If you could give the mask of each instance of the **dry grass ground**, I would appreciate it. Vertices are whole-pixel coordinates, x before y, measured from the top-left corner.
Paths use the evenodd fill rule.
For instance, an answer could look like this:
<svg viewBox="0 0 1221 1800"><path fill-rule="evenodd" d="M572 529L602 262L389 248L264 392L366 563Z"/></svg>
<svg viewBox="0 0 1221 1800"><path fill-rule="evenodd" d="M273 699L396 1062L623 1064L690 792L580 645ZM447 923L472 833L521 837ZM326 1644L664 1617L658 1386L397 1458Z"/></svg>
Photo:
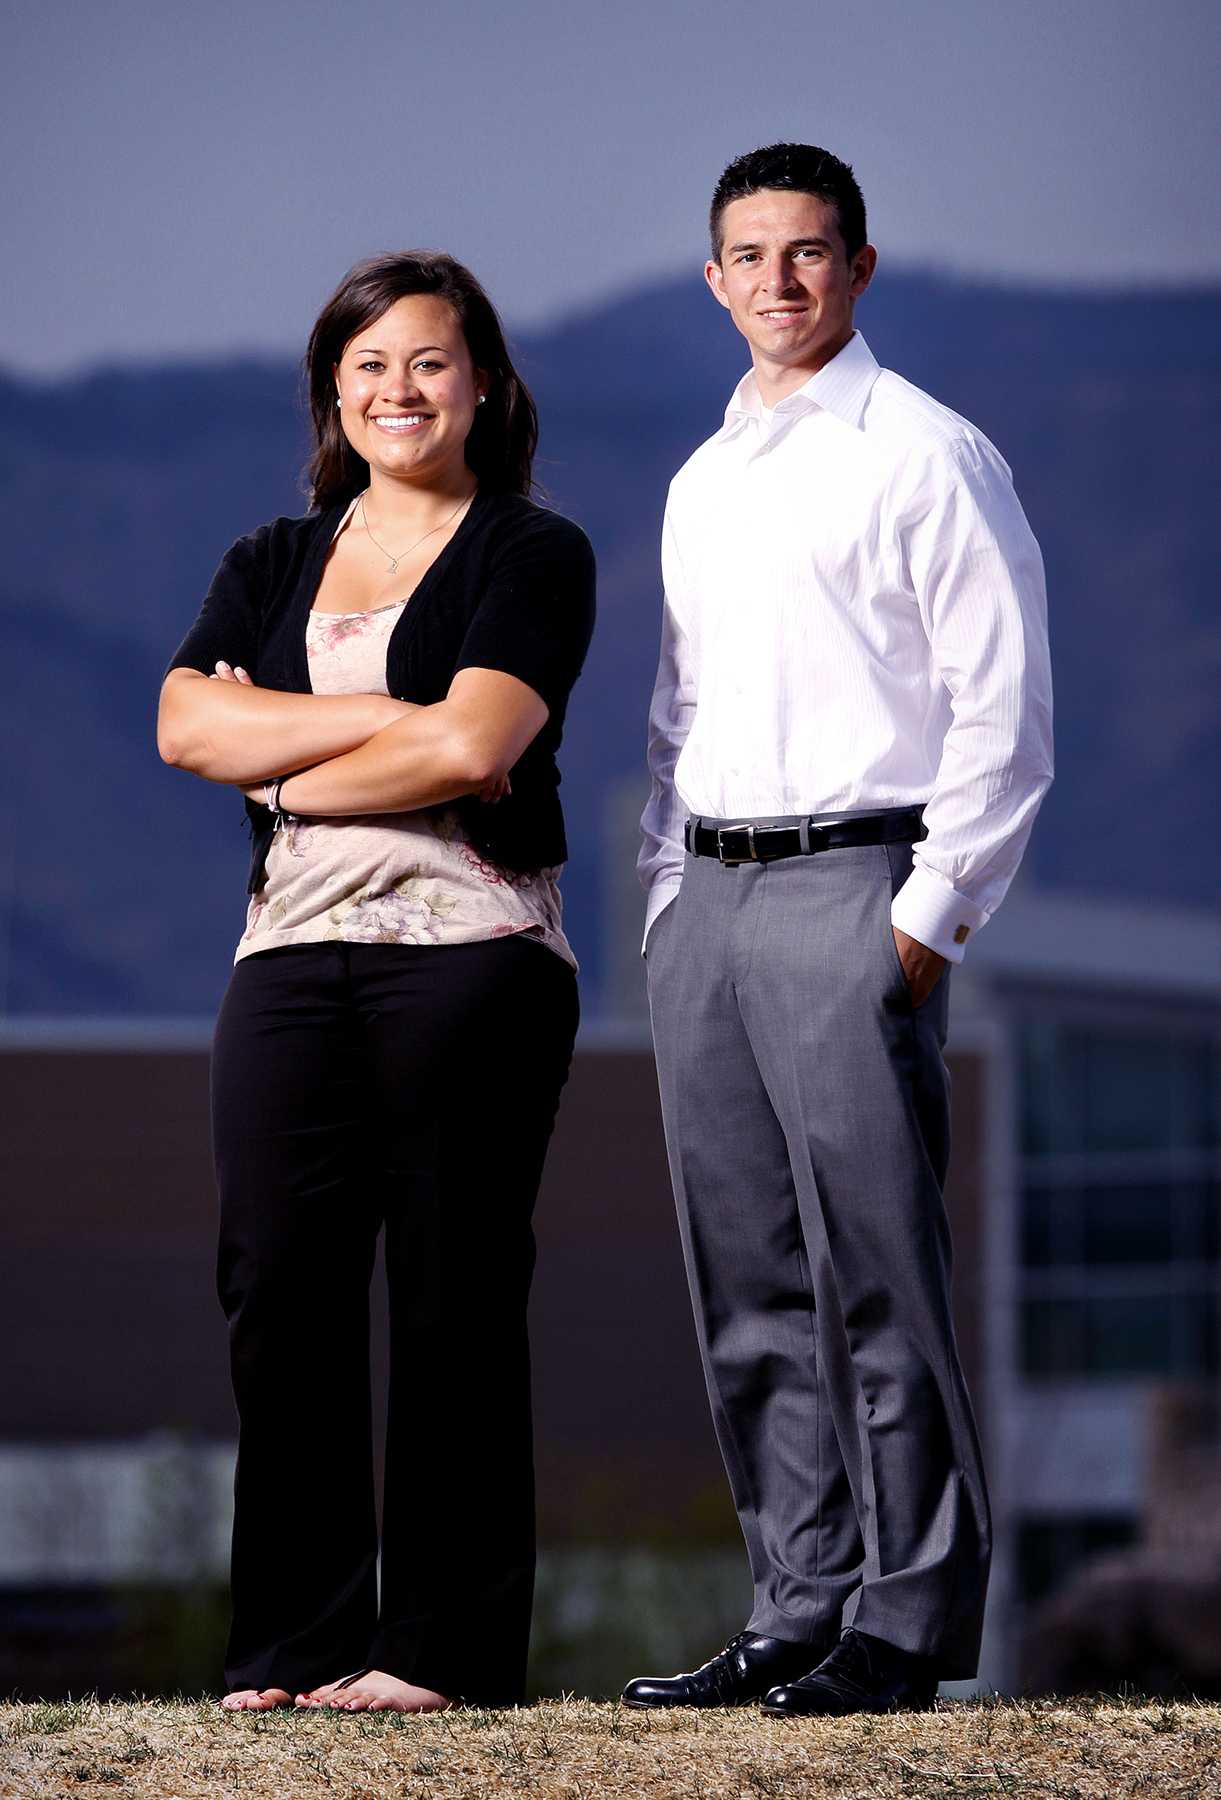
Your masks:
<svg viewBox="0 0 1221 1800"><path fill-rule="evenodd" d="M1059 1800L1221 1796L1221 1706L1196 1703L1080 1702L950 1702L931 1715L796 1724L769 1720L755 1712L644 1715L613 1705L569 1700L498 1713L470 1710L419 1718L390 1715L226 1714L212 1703L54 1703L0 1706L0 1795L43 1799L109 1793L169 1800L239 1796L273 1800L326 1796L330 1800L473 1800L486 1795L565 1800L790 1800L858 1800L924 1800L947 1795L1055 1796Z"/></svg>

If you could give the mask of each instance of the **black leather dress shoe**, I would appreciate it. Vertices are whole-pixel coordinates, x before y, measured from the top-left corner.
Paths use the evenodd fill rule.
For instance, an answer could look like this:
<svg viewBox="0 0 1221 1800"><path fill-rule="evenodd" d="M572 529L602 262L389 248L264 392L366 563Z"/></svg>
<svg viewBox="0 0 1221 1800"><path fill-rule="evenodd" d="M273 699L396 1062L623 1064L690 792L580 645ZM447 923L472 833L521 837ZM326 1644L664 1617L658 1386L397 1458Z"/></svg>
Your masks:
<svg viewBox="0 0 1221 1800"><path fill-rule="evenodd" d="M849 1628L819 1666L797 1680L773 1687L763 1698L762 1710L776 1716L841 1716L863 1712L922 1711L931 1709L936 1699L937 1682L930 1659L917 1656L870 1635Z"/></svg>
<svg viewBox="0 0 1221 1800"><path fill-rule="evenodd" d="M687 1707L724 1707L747 1704L758 1699L778 1682L790 1680L820 1661L826 1643L796 1643L744 1631L733 1638L724 1649L694 1671L667 1678L640 1677L629 1682L622 1694L623 1703L636 1708Z"/></svg>

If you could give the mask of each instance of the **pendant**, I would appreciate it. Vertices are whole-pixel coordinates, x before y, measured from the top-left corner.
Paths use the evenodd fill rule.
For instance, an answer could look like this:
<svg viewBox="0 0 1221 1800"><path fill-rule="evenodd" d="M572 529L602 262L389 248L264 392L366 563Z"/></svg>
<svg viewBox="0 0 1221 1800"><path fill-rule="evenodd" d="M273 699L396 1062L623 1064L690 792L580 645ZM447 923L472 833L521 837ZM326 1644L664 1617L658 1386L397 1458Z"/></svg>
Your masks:
<svg viewBox="0 0 1221 1800"><path fill-rule="evenodd" d="M398 559L391 559L388 563L388 572L393 575L397 571Z"/></svg>

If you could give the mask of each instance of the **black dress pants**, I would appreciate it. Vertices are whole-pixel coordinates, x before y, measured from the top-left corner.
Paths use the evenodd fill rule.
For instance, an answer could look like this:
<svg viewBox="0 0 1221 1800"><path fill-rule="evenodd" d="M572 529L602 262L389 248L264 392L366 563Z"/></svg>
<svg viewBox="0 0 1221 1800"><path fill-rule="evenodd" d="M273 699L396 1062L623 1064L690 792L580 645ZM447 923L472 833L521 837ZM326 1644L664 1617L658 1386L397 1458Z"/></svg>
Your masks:
<svg viewBox="0 0 1221 1800"><path fill-rule="evenodd" d="M424 946L330 943L262 951L236 965L217 1023L212 1074L214 1148L221 1207L218 1288L229 1326L232 1377L240 1422L232 1564L233 1622L225 1670L228 1687L304 1689L366 1665L484 1706L522 1700L534 1575L534 1496L526 1307L534 1257L531 1216L579 1012L573 971L543 945L506 938L466 945ZM390 1374L379 1605L370 1386L369 1293L377 1235L384 1223L390 1325Z"/></svg>

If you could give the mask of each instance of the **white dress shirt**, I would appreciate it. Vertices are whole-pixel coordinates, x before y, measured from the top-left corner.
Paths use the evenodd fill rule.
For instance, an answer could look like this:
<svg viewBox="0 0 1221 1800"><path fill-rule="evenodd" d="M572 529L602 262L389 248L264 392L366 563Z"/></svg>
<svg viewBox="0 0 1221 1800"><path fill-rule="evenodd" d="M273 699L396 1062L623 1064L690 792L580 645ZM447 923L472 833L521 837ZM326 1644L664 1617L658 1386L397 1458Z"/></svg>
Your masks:
<svg viewBox="0 0 1221 1800"><path fill-rule="evenodd" d="M867 810L924 803L927 837L916 846L913 871L893 901L893 924L953 962L999 904L1019 864L1037 810L1052 778L1051 691L1042 560L1000 454L972 425L875 361L859 332L823 369L767 413L750 372L733 393L721 429L695 452L671 483L663 528L664 608L660 662L650 716L651 797L644 813L640 876L648 892L646 934L683 879L683 821L691 814L724 820Z"/></svg>

